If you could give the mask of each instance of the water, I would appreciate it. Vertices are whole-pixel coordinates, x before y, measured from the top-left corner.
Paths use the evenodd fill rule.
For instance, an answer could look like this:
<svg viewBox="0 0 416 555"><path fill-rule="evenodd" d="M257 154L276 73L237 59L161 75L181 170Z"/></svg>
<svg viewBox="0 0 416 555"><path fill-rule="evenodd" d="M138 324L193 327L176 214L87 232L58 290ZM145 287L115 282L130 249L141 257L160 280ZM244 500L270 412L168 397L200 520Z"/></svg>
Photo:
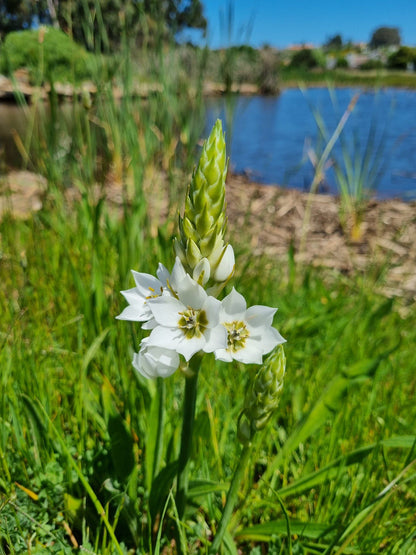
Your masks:
<svg viewBox="0 0 416 555"><path fill-rule="evenodd" d="M313 112L319 113L326 125L329 138L354 95L360 93L357 103L343 131L342 138L346 150L353 158L357 158L358 149L363 155L366 150L370 154L369 159L376 175L366 180L367 186L374 182L378 199L396 197L407 200L416 199L416 91L389 89L374 92L348 88L331 91L322 87L303 91L296 89L285 90L279 97L235 97L225 106L225 99L208 99L207 130L216 118L221 117L225 122L233 115L232 126L225 124L227 135L231 135L230 160L233 170L239 173L247 172L252 179L263 183L284 185L308 191L314 175L313 167L307 155L309 148L321 153L325 144L320 138ZM324 191L337 193L337 186L333 170L329 168L325 173ZM341 145L339 140L332 153L340 162L343 158ZM374 134L373 146L366 146L370 132Z"/></svg>
<svg viewBox="0 0 416 555"><path fill-rule="evenodd" d="M359 99L344 129L342 137L347 142L347 150L351 151L354 137L364 152L370 128L375 134L375 145L370 150L370 163L375 160L379 167L373 179L377 189L376 193L379 198L397 197L407 200L416 199L416 91L389 89L375 92L346 88L330 92L323 88L311 88L304 93L297 89L286 90L279 97L233 97L227 101L222 98L207 99L207 134L217 117L221 117L225 123L227 137L232 139L229 150L233 170L240 173L247 172L252 179L263 183L284 185L308 191L314 175L313 167L307 155L308 148L321 153L325 144L319 137L313 110L320 114L327 127L330 136L354 95L360 93ZM0 103L0 162L15 167L21 165L21 159L13 138L13 129L22 138L28 133L28 121L22 109L16 105ZM325 172L324 191L336 193L337 187L333 170L329 168ZM59 117L71 121L72 113L71 104L62 104L59 109ZM333 152L338 159L342 159L339 141ZM227 119L234 123L227 125Z"/></svg>

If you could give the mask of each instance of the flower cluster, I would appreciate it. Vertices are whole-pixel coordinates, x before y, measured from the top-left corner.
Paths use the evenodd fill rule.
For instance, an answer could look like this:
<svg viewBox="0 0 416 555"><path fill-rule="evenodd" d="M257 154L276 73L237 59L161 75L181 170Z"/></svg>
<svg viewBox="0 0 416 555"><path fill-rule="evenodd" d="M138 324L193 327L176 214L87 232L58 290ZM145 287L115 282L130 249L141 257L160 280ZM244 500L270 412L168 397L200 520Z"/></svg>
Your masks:
<svg viewBox="0 0 416 555"><path fill-rule="evenodd" d="M263 356L285 340L271 325L276 309L263 306L253 306L248 309L244 297L234 289L220 302L217 297L234 274L235 262L233 247L224 240L227 220L225 212L225 181L228 163L225 150L226 144L221 122L217 120L208 138L204 143L199 161L193 173L186 197L183 217L179 215L179 235L174 242L176 260L171 273L160 263L155 276L132 271L136 286L122 293L129 304L117 318L142 322L144 329L150 330L150 335L142 341L139 353L134 355L133 365L145 378L166 377L174 373L179 366L181 355L187 361L198 352L214 353L216 359L228 362L234 359L243 363L261 364Z"/></svg>
<svg viewBox="0 0 416 555"><path fill-rule="evenodd" d="M192 277L186 272L178 256L171 273L160 263L156 276L132 271L136 287L121 292L129 304L117 318L122 320L141 321L144 329L151 330L150 335L142 341L139 353L134 354L133 365L138 372L147 378L168 377L176 371L180 363L180 354L188 361L198 352L214 353L216 359L227 361L235 360L245 363L261 364L263 355L269 352L277 345L284 342L283 337L271 326L276 309L260 305L247 308L245 298L234 289L221 302L202 287L209 280L210 266L203 258L194 269ZM234 254L231 246L227 247L222 259L223 268L234 268Z"/></svg>

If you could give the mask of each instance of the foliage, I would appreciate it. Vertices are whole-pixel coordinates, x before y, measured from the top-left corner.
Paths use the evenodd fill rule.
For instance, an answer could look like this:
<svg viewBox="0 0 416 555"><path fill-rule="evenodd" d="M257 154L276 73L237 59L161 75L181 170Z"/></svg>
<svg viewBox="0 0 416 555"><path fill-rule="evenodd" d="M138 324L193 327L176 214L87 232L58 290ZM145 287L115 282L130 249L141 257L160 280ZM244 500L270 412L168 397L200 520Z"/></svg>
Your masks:
<svg viewBox="0 0 416 555"><path fill-rule="evenodd" d="M359 69L364 71L369 70L374 70L381 69L384 67L384 63L380 60L379 60L370 59L365 62L362 63L359 67Z"/></svg>
<svg viewBox="0 0 416 555"><path fill-rule="evenodd" d="M0 9L0 29L6 34L13 30L29 29L34 19L42 23L47 23L60 28L89 50L108 51L121 45L123 37L127 35L137 41L142 42L151 35L171 37L184 28L206 29L206 21L200 0L169 0L162 3L157 0L107 0L98 2L98 0L84 0L76 2L69 0L42 0L38 2L29 2L25 0L6 1L5 7Z"/></svg>
<svg viewBox="0 0 416 555"><path fill-rule="evenodd" d="M28 0L7 0L0 3L0 39L2 39L10 32L19 30L30 29L32 22L35 17L39 23L47 23L46 11L47 1L45 0L40 0L35 2Z"/></svg>
<svg viewBox="0 0 416 555"><path fill-rule="evenodd" d="M328 39L324 45L324 47L327 51L336 50L341 50L343 46L343 43L342 38L340 34L336 34Z"/></svg>
<svg viewBox="0 0 416 555"><path fill-rule="evenodd" d="M341 56L342 57L337 58L336 64L336 68L340 69L347 68L348 68L348 62L346 58Z"/></svg>
<svg viewBox="0 0 416 555"><path fill-rule="evenodd" d="M378 27L372 34L369 44L370 48L375 49L380 47L389 46L399 46L401 42L400 33L398 27Z"/></svg>
<svg viewBox="0 0 416 555"><path fill-rule="evenodd" d="M309 69L318 68L319 64L318 58L315 50L309 49L302 49L294 54L291 60L290 64L290 68L294 68Z"/></svg>
<svg viewBox="0 0 416 555"><path fill-rule="evenodd" d="M406 70L410 64L414 64L416 70L416 49L404 46L402 46L395 52L390 55L388 59L388 67L392 69L397 69Z"/></svg>
<svg viewBox="0 0 416 555"><path fill-rule="evenodd" d="M65 33L51 27L43 27L38 30L21 31L8 34L1 51L0 71L10 75L17 69L24 67L29 69L32 81L39 83L39 79L48 78L53 75L54 79L67 81L73 79L77 81L89 78L89 68L90 58L86 51L70 39Z"/></svg>
<svg viewBox="0 0 416 555"><path fill-rule="evenodd" d="M259 92L264 95L276 95L279 91L279 73L281 62L278 52L271 48L264 48L260 52L260 68L258 78L258 82Z"/></svg>

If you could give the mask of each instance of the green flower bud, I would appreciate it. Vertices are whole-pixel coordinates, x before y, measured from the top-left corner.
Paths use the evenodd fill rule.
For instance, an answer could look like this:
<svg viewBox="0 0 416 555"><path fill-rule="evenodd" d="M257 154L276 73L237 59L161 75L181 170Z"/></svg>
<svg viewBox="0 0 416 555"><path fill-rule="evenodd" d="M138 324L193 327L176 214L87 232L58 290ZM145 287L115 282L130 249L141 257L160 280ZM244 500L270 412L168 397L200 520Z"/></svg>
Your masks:
<svg viewBox="0 0 416 555"><path fill-rule="evenodd" d="M233 268L229 275L224 280L224 271L217 272L217 268L224 256L227 246L224 242L224 236L227 222L225 212L225 182L227 170L226 147L221 121L217 120L208 138L204 143L199 163L194 171L185 202L185 208L183 217L179 216L179 238L175 239L174 247L186 270L192 275L194 268L203 258L207 259L210 265L210 274L212 282L220 281L225 282L232 276Z"/></svg>
<svg viewBox="0 0 416 555"><path fill-rule="evenodd" d="M283 346L279 345L276 349L267 359L256 375L248 391L245 401L244 408L239 417L238 426L238 439L244 444L249 443L257 430L263 429L278 406L283 387L283 383L286 365L286 361Z"/></svg>

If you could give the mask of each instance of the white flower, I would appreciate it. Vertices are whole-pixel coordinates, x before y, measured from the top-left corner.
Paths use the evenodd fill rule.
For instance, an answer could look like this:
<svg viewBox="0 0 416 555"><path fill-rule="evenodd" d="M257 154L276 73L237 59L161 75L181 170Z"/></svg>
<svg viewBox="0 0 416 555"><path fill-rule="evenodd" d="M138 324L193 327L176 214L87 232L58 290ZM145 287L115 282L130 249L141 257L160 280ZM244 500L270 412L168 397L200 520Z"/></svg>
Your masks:
<svg viewBox="0 0 416 555"><path fill-rule="evenodd" d="M227 331L227 347L215 350L215 358L229 363L233 359L245 363L252 363L261 364L263 355L269 352L278 344L285 342L284 338L272 326L273 317L277 309L259 305L253 306L247 309L245 298L233 288L230 294L224 298L221 304L220 321Z"/></svg>
<svg viewBox="0 0 416 555"><path fill-rule="evenodd" d="M186 273L179 259L177 257L171 275L163 264L159 263L157 271L157 278L147 273L141 273L131 270L137 287L121 292L129 304L116 318L122 320L145 322L142 326L145 329L151 329L156 325L149 305L152 300L159 297L164 294L171 295L186 274Z"/></svg>
<svg viewBox="0 0 416 555"><path fill-rule="evenodd" d="M179 356L177 352L173 350L161 347L149 346L146 338L141 343L141 347L139 353L134 353L133 360L132 362L135 369L142 375L147 378L155 378L159 377L166 378L173 374L179 366Z"/></svg>
<svg viewBox="0 0 416 555"><path fill-rule="evenodd" d="M215 350L227 347L227 333L225 327L219 324L219 316L221 304L217 299L207 295L206 291L187 274L180 281L175 283L177 297L164 295L154 299L149 305L157 325L152 331L148 339L148 345L172 349L184 356L187 361L198 351L211 352Z"/></svg>

